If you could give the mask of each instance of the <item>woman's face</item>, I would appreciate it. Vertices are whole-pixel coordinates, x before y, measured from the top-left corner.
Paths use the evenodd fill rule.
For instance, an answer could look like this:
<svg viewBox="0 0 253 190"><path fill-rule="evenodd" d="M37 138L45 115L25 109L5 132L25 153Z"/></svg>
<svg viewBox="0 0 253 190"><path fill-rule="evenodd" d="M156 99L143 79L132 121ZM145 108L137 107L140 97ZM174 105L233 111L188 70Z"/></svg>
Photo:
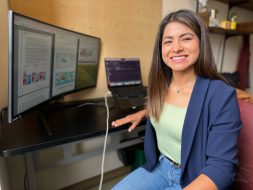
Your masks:
<svg viewBox="0 0 253 190"><path fill-rule="evenodd" d="M176 22L170 22L166 27L163 34L162 41L162 57L165 64L171 68L173 72L186 72L194 70L194 65L196 62L199 56L200 51L199 46L199 40L196 34L187 26L183 24Z"/></svg>

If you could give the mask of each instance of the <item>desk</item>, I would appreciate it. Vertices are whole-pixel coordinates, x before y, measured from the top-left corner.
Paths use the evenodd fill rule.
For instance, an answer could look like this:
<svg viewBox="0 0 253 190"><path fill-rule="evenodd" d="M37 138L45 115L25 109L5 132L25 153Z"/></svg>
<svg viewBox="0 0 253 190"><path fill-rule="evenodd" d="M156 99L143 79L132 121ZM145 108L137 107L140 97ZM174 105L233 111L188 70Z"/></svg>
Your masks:
<svg viewBox="0 0 253 190"><path fill-rule="evenodd" d="M103 136L106 131L106 110L103 106L103 99L92 100L92 102L98 105L86 105L87 102L82 102L84 106L72 110L73 106L73 103L68 103L64 104L65 109L54 104L42 110L44 116L52 132L52 135L48 135L46 129L41 125L40 116L40 111L36 110L29 113L20 119L10 124L7 121L7 113L3 113L3 119L0 134L0 154L2 157L6 157L19 154L25 154L26 166L28 174L29 189L36 190L35 172L36 172L42 169L50 168L52 166L38 166L34 161L34 157L36 157L36 151L55 146L63 146L64 152L64 159L59 161L56 165L65 164L98 154L101 154L103 148L76 155L72 155L71 150L72 145L86 139L94 138ZM114 150L143 142L142 138L135 138L130 141L126 141L122 143L119 142L116 136L106 150ZM110 110L110 116L109 123L115 119L123 117L132 112L123 112L115 105ZM112 128L109 124L109 134L113 135L127 131L128 125L123 126L119 128ZM145 126L140 126L136 132L143 130ZM112 105L113 101L109 99L109 104Z"/></svg>

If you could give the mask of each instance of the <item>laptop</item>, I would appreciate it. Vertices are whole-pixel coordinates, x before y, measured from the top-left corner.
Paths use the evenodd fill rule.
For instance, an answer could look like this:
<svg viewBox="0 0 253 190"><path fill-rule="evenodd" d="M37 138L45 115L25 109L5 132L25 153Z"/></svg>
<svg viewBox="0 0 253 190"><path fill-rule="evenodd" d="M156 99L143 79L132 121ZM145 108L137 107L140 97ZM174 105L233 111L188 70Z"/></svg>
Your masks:
<svg viewBox="0 0 253 190"><path fill-rule="evenodd" d="M122 110L140 109L145 107L146 101L147 92L147 88L143 86L141 77L140 60L137 58L105 58L105 66L107 82L108 89L111 91L112 95L115 99Z"/></svg>

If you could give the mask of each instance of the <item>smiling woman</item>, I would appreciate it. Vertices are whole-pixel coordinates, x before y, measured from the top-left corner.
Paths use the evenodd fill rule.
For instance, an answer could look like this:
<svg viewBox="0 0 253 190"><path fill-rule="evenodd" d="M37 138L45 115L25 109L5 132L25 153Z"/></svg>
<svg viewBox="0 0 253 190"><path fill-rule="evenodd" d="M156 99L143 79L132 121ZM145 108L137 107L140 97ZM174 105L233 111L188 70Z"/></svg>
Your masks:
<svg viewBox="0 0 253 190"><path fill-rule="evenodd" d="M166 65L168 65L173 71L178 72L183 72L186 70L190 70L194 71L194 65L197 60L199 56L199 41L197 36L190 28L183 24L176 22L171 22L165 28L162 40L162 53L163 59Z"/></svg>
<svg viewBox="0 0 253 190"><path fill-rule="evenodd" d="M170 22L166 27L162 39L162 57L164 62L167 66L173 70L173 75L169 90L170 94L166 98L166 102L171 103L170 96L174 96L176 91L177 94L181 93L183 95L185 94L183 102L182 99L176 101L172 100L174 105L175 104L179 106L187 107L188 101L196 79L196 75L194 70L194 66L199 56L199 40L196 34L187 26L183 24L176 22ZM187 77L187 82L182 80L182 77ZM181 78L180 81L177 77Z"/></svg>
<svg viewBox="0 0 253 190"><path fill-rule="evenodd" d="M115 186L114 190L140 189L193 190L228 190L233 181L235 175L237 147L237 140L241 125L239 109L235 89L228 85L224 79L217 71L212 52L208 32L203 22L194 12L187 10L180 10L166 16L161 23L157 34L149 76L147 109L128 116L113 122L113 126L117 127L128 122L135 123L135 125L131 125L130 129L133 130L143 117L147 115L147 121L144 146L145 154L147 162L144 166L137 169L130 174Z"/></svg>

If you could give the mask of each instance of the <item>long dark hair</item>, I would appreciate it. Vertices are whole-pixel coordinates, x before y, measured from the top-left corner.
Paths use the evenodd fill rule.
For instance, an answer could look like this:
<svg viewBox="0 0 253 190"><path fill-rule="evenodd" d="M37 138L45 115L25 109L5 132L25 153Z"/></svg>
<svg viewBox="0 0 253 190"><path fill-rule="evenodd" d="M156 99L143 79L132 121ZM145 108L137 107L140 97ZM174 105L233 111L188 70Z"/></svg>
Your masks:
<svg viewBox="0 0 253 190"><path fill-rule="evenodd" d="M199 40L199 44L200 52L198 59L195 64L195 71L198 76L200 76L212 79L224 80L224 78L218 73L214 59L211 47L208 30L201 18L195 13L189 10L180 10L169 14L163 19L161 23L157 34L153 52L153 56L150 70L149 74L148 89L148 112L158 121L167 91L171 82L172 76L172 70L163 62L162 55L162 39L164 31L169 22L176 22L181 23L189 27L197 36Z"/></svg>

